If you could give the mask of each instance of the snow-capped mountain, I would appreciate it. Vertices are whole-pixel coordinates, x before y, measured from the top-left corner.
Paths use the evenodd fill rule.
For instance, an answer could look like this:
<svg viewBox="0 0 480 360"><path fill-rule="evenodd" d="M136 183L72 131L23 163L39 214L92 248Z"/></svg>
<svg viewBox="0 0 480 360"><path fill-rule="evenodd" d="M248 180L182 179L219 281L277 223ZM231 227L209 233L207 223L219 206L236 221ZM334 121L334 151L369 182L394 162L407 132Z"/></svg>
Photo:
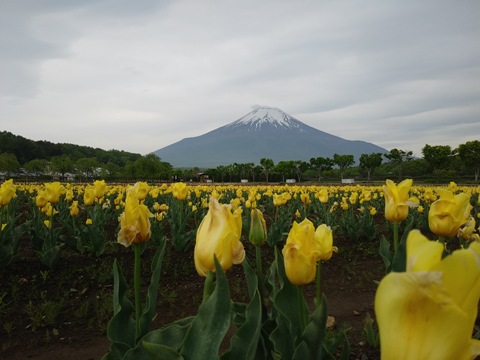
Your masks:
<svg viewBox="0 0 480 360"><path fill-rule="evenodd" d="M241 118L225 126L227 127L234 128L240 126L248 126L255 131L261 130L262 126L280 128L301 129L302 123L277 108L261 107L263 108L258 108L247 114Z"/></svg>
<svg viewBox="0 0 480 360"><path fill-rule="evenodd" d="M283 160L299 160L308 161L313 157L331 157L335 154L352 154L357 162L361 154L379 152L384 153L388 150L367 142L355 140L347 140L324 132L307 125L277 108L259 107L239 119L219 128L199 136L185 139L153 152L163 160L170 163L175 167L188 167L211 168L223 165L252 162L258 164L261 158L271 158L276 163Z"/></svg>

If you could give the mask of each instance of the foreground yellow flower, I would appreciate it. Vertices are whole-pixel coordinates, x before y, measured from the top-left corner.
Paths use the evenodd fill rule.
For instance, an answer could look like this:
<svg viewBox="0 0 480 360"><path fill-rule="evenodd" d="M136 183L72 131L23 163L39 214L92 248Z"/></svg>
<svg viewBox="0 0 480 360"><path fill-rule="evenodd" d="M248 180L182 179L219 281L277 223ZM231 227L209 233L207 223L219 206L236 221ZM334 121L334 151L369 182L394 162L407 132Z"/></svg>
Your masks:
<svg viewBox="0 0 480 360"><path fill-rule="evenodd" d="M292 284L299 285L305 285L310 283L315 279L317 261L331 259L332 253L338 249L332 246L333 240L332 232L330 228L324 224L320 225L316 231L313 224L309 219L304 219L301 223L294 222L292 227L288 235L286 243L282 250L284 258L285 269L287 277Z"/></svg>
<svg viewBox="0 0 480 360"><path fill-rule="evenodd" d="M385 201L385 216L388 222L401 222L407 218L409 207L418 205L419 201L414 197L409 197L409 192L413 183L413 179L405 179L397 185L391 180L387 179L383 189Z"/></svg>
<svg viewBox="0 0 480 360"><path fill-rule="evenodd" d="M117 237L117 241L126 247L128 247L133 244L137 244L145 242L149 240L151 235L150 224L149 218L153 216L146 205L142 204L137 196L137 192L135 187L130 187L127 192L124 211L120 217L120 230Z"/></svg>
<svg viewBox="0 0 480 360"><path fill-rule="evenodd" d="M480 294L480 243L474 242L466 249L461 249L442 259L443 246L440 242L430 241L417 230L409 232L407 240L407 271L403 273L390 272L380 283L375 298L375 310L380 333L382 359L417 359L428 360L471 359L480 354L480 341L472 339L472 335L477 313Z"/></svg>
<svg viewBox="0 0 480 360"><path fill-rule="evenodd" d="M242 263L245 257L245 251L243 245L240 240L242 228L241 207L234 211L227 205L223 204L221 205L216 198L211 197L209 203L209 209L207 214L203 219L197 231L196 242L194 250L194 256L195 268L200 276L206 276L208 272L215 272L214 254L225 272L234 264L238 264Z"/></svg>
<svg viewBox="0 0 480 360"><path fill-rule="evenodd" d="M430 230L438 236L447 237L452 237L456 236L461 226L467 223L470 218L470 213L472 209L472 205L470 203L470 196L464 193L460 193L456 195L445 189L438 189L437 192L440 198L431 204L428 217Z"/></svg>

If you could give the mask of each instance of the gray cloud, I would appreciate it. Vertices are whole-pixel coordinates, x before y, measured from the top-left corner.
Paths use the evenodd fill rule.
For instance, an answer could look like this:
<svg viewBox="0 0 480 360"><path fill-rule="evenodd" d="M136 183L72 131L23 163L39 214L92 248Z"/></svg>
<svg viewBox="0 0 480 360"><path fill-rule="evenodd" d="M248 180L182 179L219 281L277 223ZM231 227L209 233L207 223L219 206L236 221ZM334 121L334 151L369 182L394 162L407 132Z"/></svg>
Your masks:
<svg viewBox="0 0 480 360"><path fill-rule="evenodd" d="M147 153L187 137L200 135L241 117L251 109L252 104L267 104L281 109L312 126L341 137L369 141L387 148L404 148L418 153L425 144L445 144L454 146L471 139L480 139L480 49L478 45L480 2L457 2L450 0L411 2L398 1L300 2L284 1L149 1L104 0L67 1L6 0L0 3L0 128L31 138Z"/></svg>

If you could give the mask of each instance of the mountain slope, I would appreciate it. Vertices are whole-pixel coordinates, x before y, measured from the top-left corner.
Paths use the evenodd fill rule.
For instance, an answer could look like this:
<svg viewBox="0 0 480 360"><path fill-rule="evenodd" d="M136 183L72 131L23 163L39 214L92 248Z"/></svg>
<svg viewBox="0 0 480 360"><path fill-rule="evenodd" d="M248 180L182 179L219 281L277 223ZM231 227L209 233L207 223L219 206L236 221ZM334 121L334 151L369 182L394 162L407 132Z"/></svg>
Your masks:
<svg viewBox="0 0 480 360"><path fill-rule="evenodd" d="M254 110L237 120L200 136L185 139L153 152L163 160L170 163L176 167L191 167L195 166L206 168L235 163L244 163L249 162L258 163L261 158L271 158L276 163L282 160L299 160L308 161L313 157L331 157L335 154L353 154L357 162L360 154L378 152L385 153L387 150L373 144L362 141L354 141L346 140L311 127L294 118L280 110L275 108L262 107Z"/></svg>

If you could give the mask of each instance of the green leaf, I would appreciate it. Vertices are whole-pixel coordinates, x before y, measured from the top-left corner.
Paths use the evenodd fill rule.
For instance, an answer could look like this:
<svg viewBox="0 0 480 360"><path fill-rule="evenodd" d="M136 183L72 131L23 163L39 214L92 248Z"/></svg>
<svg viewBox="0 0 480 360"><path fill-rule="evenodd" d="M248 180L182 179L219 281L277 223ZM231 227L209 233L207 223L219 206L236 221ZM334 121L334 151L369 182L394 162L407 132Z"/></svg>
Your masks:
<svg viewBox="0 0 480 360"><path fill-rule="evenodd" d="M149 342L142 339L139 344L136 348L129 350L121 360L182 360L184 359L178 352L171 348L161 343Z"/></svg>
<svg viewBox="0 0 480 360"><path fill-rule="evenodd" d="M250 300L252 300L255 295L258 288L258 279L255 272L250 265L246 258L245 258L242 264L244 271L247 284L247 287Z"/></svg>
<svg viewBox="0 0 480 360"><path fill-rule="evenodd" d="M262 306L259 292L257 288L252 300L247 307L245 314L246 316L246 321L237 331L231 340L231 349L220 358L223 360L244 360L255 359L257 348L262 326Z"/></svg>
<svg viewBox="0 0 480 360"><path fill-rule="evenodd" d="M215 257L216 275L216 284L215 289L212 293L201 305L191 327L187 333L182 347L180 353L186 360L209 360L218 359L219 348L230 325L230 313L231 303L227 280L223 270Z"/></svg>
<svg viewBox="0 0 480 360"><path fill-rule="evenodd" d="M408 234L414 226L415 220L416 219L412 218L405 228L401 238L396 252L393 258L392 265L392 271L398 272L402 272L406 271L406 241Z"/></svg>
<svg viewBox="0 0 480 360"><path fill-rule="evenodd" d="M381 256L383 260L385 265L386 273L390 272L393 260L394 255L392 251L390 251L390 244L387 239L383 235L380 239L380 244L379 253Z"/></svg>
<svg viewBox="0 0 480 360"><path fill-rule="evenodd" d="M161 272L163 258L165 250L166 241L164 241L157 250L151 264L152 275L146 298L146 302L140 319L140 334L139 338L143 337L148 331L152 321L155 315L155 310L156 306L159 283Z"/></svg>
<svg viewBox="0 0 480 360"><path fill-rule="evenodd" d="M278 312L276 319L277 323L277 328L271 333L270 338L274 344L275 351L281 353L282 358L291 359L293 355L293 350L300 342L301 336L306 326L309 314L308 308L301 287L291 284L286 277L283 260L284 259L277 248L275 257L278 271L278 276L282 285L274 299L273 306Z"/></svg>
<svg viewBox="0 0 480 360"><path fill-rule="evenodd" d="M120 351L122 355L129 349L135 347L135 322L132 318L132 316L134 309L132 302L125 297L125 293L128 288L120 268L116 259L115 260L113 265L114 283L114 288L113 301L114 315L110 321L107 328L107 335L112 344L110 352Z"/></svg>
<svg viewBox="0 0 480 360"><path fill-rule="evenodd" d="M176 321L167 325L162 328L152 331L145 335L140 343L146 342L151 343L161 344L172 348L178 351L181 347L184 341L184 339L193 322L195 318L194 316L190 316Z"/></svg>
<svg viewBox="0 0 480 360"><path fill-rule="evenodd" d="M325 337L327 317L327 311L328 305L325 297L322 293L320 304L318 305L313 313L310 321L302 335L302 341L299 346L295 351L293 359L297 360L308 359L322 359L325 354L323 347L318 345L323 343Z"/></svg>

